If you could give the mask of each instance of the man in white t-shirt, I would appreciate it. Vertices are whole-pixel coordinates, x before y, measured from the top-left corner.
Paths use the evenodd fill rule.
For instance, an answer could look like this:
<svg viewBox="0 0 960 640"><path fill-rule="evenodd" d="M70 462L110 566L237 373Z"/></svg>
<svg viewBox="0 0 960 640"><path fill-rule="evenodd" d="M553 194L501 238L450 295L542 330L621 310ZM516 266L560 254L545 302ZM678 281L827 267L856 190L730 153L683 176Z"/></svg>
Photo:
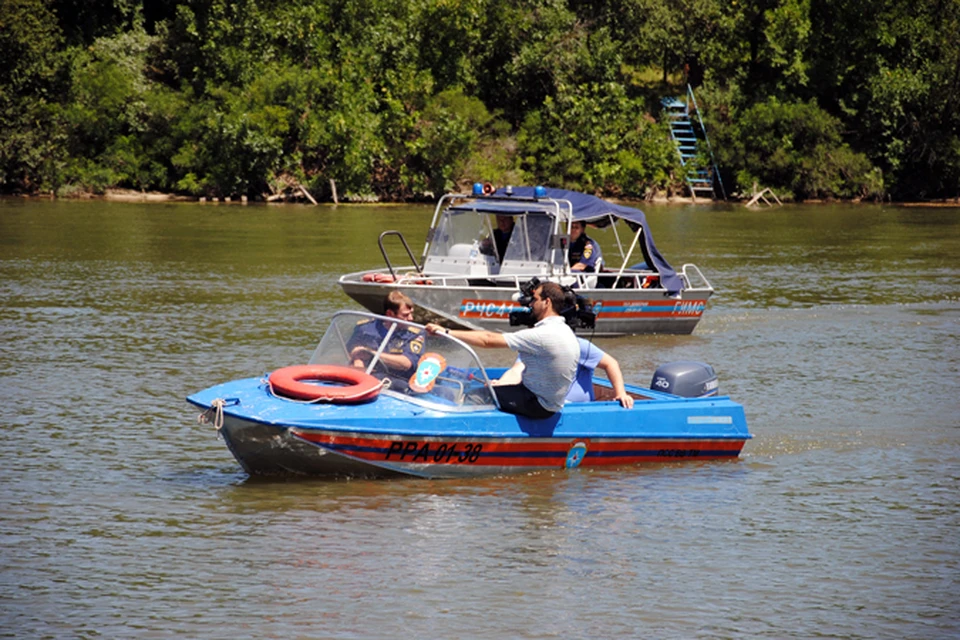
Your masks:
<svg viewBox="0 0 960 640"><path fill-rule="evenodd" d="M533 293L531 312L537 323L531 328L505 334L481 330L449 330L433 323L425 325L430 334L447 333L474 347L491 348L509 348L521 354L526 365L520 383L493 387L502 411L537 419L549 418L561 409L568 390L575 377L580 353L580 348L575 335L560 314L564 304L564 292L558 284L550 282L537 286Z"/></svg>
<svg viewBox="0 0 960 640"><path fill-rule="evenodd" d="M606 373L614 392L614 397L624 408L631 409L634 404L634 399L626 392L623 375L617 360L586 339L577 337L580 350L576 377L566 396L566 402L592 402L595 398L593 383L593 377L595 369L599 368ZM502 384L510 384L520 380L525 366L522 360L519 356L513 366L505 372L498 382Z"/></svg>

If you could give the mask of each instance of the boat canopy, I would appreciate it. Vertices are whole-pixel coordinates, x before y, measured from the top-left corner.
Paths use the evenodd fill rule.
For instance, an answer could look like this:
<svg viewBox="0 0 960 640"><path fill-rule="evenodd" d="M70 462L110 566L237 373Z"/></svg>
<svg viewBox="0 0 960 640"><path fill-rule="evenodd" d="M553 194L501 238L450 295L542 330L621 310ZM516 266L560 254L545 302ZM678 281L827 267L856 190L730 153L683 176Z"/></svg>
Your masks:
<svg viewBox="0 0 960 640"><path fill-rule="evenodd" d="M642 228L642 251L647 265L659 273L661 285L669 292L674 293L683 290L683 283L680 277L656 248L644 213L639 209L611 203L598 197L573 191L552 188L515 186L507 188L503 186L487 196L476 196L450 208L505 215L518 215L530 212L557 213L557 202L562 215L570 215L572 221L581 221L603 228L613 223L622 218L635 233ZM570 206L563 206L568 201Z"/></svg>

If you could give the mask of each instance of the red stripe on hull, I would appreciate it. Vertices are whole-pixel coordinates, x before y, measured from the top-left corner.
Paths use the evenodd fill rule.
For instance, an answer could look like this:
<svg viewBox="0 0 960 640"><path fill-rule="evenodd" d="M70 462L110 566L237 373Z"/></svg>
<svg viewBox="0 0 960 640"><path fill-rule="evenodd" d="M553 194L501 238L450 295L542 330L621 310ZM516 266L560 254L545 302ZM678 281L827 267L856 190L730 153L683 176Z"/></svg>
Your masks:
<svg viewBox="0 0 960 640"><path fill-rule="evenodd" d="M575 445L586 445L585 455L574 465L595 467L684 460L737 457L746 440L689 440L672 438L592 441L587 438L571 438L558 441L545 439L517 439L509 440L462 437L413 437L353 436L292 429L293 434L303 440L345 456L379 465L401 467L412 466L468 466L476 469L491 468L562 468L568 466L568 456Z"/></svg>
<svg viewBox="0 0 960 640"><path fill-rule="evenodd" d="M681 313L673 312L615 312L601 311L597 318L606 319L647 319L670 318L698 318L702 316L702 311L698 312L685 312Z"/></svg>
<svg viewBox="0 0 960 640"><path fill-rule="evenodd" d="M598 318L615 319L662 318L698 318L702 316L706 305L706 300L692 300L644 301L618 300L604 300L597 308Z"/></svg>
<svg viewBox="0 0 960 640"><path fill-rule="evenodd" d="M652 319L673 318L698 318L702 316L707 300L590 300L596 307L599 318L616 319L629 319L648 318ZM458 316L469 319L497 319L506 320L510 312L522 308L518 304L509 301L493 300L463 299ZM612 310L619 308L625 309L618 311Z"/></svg>

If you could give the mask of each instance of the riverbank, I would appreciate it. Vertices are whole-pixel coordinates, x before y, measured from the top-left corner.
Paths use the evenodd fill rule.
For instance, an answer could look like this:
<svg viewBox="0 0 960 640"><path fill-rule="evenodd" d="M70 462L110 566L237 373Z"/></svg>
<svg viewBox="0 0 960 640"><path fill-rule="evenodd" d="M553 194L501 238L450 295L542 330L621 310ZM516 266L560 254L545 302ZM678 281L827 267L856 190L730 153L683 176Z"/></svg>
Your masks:
<svg viewBox="0 0 960 640"><path fill-rule="evenodd" d="M131 189L108 189L102 194L78 193L65 197L58 197L52 194L30 194L8 195L3 197L14 197L44 199L89 200L101 200L115 202L192 202L212 204L231 204L268 203L266 199L258 198L251 199L246 196L221 198L189 196L155 191L139 191ZM648 199L634 199L612 198L611 200L630 203L635 206L641 206L645 203L658 204L713 204L721 201L659 193ZM947 208L960 207L960 197L955 198L926 201L894 201L882 203L896 206L913 207ZM801 204L861 204L861 199L843 200L830 200L813 199L806 200ZM405 204L392 202L373 202L366 199L355 202L347 199L337 203L323 201L318 204ZM298 203L303 204L312 204L306 198L291 196L282 200L273 200L268 204ZM744 204L748 200L744 198L731 198L726 202ZM789 199L783 199L787 203L798 204ZM428 203L436 200L422 200Z"/></svg>

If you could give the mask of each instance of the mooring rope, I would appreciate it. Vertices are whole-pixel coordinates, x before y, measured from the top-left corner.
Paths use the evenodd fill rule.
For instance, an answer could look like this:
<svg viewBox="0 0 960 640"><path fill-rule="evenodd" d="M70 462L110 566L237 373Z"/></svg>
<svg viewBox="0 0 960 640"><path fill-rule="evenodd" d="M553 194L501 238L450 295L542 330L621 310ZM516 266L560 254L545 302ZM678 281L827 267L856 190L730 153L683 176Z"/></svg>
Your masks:
<svg viewBox="0 0 960 640"><path fill-rule="evenodd" d="M226 406L226 400L219 398L212 400L210 408L198 416L198 423L203 424L208 424L212 423L218 431L222 429L224 420L224 406Z"/></svg>

